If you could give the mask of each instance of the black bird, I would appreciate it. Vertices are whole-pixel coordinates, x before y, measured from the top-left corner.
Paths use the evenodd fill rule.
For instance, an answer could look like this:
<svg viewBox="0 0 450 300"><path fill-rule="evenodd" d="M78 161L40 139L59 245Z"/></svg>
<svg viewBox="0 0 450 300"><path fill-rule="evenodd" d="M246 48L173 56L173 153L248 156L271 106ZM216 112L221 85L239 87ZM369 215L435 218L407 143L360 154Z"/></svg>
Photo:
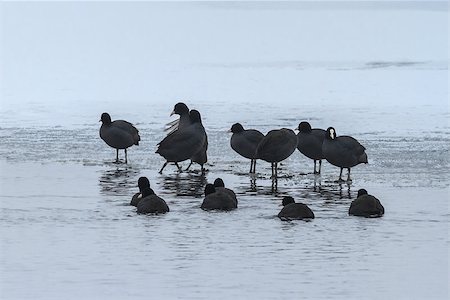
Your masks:
<svg viewBox="0 0 450 300"><path fill-rule="evenodd" d="M167 131L169 131L168 135L169 134L181 128L183 128L190 125L191 123L189 114L189 110L188 106L184 103L180 102L175 105L173 110L170 115L171 116L175 114L179 115L179 118L167 124L166 132Z"/></svg>
<svg viewBox="0 0 450 300"><path fill-rule="evenodd" d="M195 115L199 111L195 110L189 111L188 107L184 102L180 102L175 105L171 115L177 114L180 116L179 119L173 121L167 124L167 131L169 131L168 135L176 131L184 128L192 124L190 113L194 112ZM208 141L206 136L205 142L201 150L194 154L194 156L190 158L191 162L185 170L187 171L194 162L199 164L201 167L202 174L205 170L204 165L207 161L207 157Z"/></svg>
<svg viewBox="0 0 450 300"><path fill-rule="evenodd" d="M301 122L298 127L299 133L297 134L298 142L297 148L302 154L311 159L314 160L314 174L320 174L321 170L322 159L326 159L322 152L322 145L326 135L326 131L322 129L312 129L308 122ZM319 168L316 172L316 162L319 161Z"/></svg>
<svg viewBox="0 0 450 300"><path fill-rule="evenodd" d="M205 197L201 205L201 209L206 210L221 210L228 211L237 208L237 204L229 194L223 191L217 190L216 189L213 184L207 184L205 187Z"/></svg>
<svg viewBox="0 0 450 300"><path fill-rule="evenodd" d="M189 159L199 152L204 146L206 138L206 133L201 121L201 117L198 111L193 110L190 114L190 124L171 133L164 138L158 145L157 152L167 160L159 172L160 174L169 162L173 162L181 172L181 168L177 163Z"/></svg>
<svg viewBox="0 0 450 300"><path fill-rule="evenodd" d="M365 189L360 189L358 192L358 197L351 204L349 210L349 215L368 217L381 217L384 213L384 208L381 203L375 196L369 195Z"/></svg>
<svg viewBox="0 0 450 300"><path fill-rule="evenodd" d="M256 165L256 150L258 145L264 137L264 134L257 130L252 129L244 130L243 126L239 122L232 125L230 131L233 133L231 137L230 144L232 149L236 152L242 156L246 158L251 159L250 173L255 173Z"/></svg>
<svg viewBox="0 0 450 300"><path fill-rule="evenodd" d="M284 206L280 212L279 211L278 217L283 220L302 219L314 219L315 217L313 212L307 205L300 203L295 203L294 199L290 196L285 196L282 201L282 205Z"/></svg>
<svg viewBox="0 0 450 300"><path fill-rule="evenodd" d="M137 205L137 213L142 214L152 213L159 214L163 214L169 212L169 208L166 202L161 198L156 195L153 190L148 187L148 188L144 189L142 193L142 198Z"/></svg>
<svg viewBox="0 0 450 300"><path fill-rule="evenodd" d="M234 191L228 188L226 188L224 183L222 179L220 178L216 178L213 184L217 192L218 191L222 191L226 193L233 199L236 204L236 208L238 201L236 195Z"/></svg>
<svg viewBox="0 0 450 300"><path fill-rule="evenodd" d="M138 180L138 184L139 192L133 195L130 205L134 206L138 206L137 205L142 198L142 193L146 188L150 188L150 183L147 177L140 177Z"/></svg>
<svg viewBox="0 0 450 300"><path fill-rule="evenodd" d="M123 120L119 120L111 121L111 116L107 113L103 113L101 116L101 120L102 124L99 131L101 139L107 144L111 147L116 149L116 162L119 162L118 155L119 149L124 149L125 153L125 163L127 163L127 149L133 145L139 145L140 137L139 132L132 124L128 122Z"/></svg>
<svg viewBox="0 0 450 300"><path fill-rule="evenodd" d="M329 127L326 131L326 133L322 148L323 153L327 161L333 165L340 167L340 173L338 181L342 182L342 176L343 168L348 168L348 174L347 181L351 181L350 174L350 169L355 166L361 163L368 163L367 155L365 152L365 147L360 144L357 140L352 137L348 136L341 136L337 137L335 129L333 127Z"/></svg>
<svg viewBox="0 0 450 300"><path fill-rule="evenodd" d="M201 118L200 113L196 110L192 110L191 109L190 114L191 119L199 119L205 135L205 141L201 149L190 158L191 160L190 164L188 166L185 170L187 171L194 162L200 165L201 167L201 172L204 173L205 171L204 165L207 161L208 137L207 139L207 136L206 131L203 126L201 122Z"/></svg>
<svg viewBox="0 0 450 300"><path fill-rule="evenodd" d="M271 130L261 141L257 147L256 152L256 158L264 160L271 163L272 169L272 178L277 178L277 174L278 162L282 161L290 156L295 150L298 142L297 137L294 131L286 128L284 128L277 130Z"/></svg>
<svg viewBox="0 0 450 300"><path fill-rule="evenodd" d="M207 161L207 155L208 143L207 134L205 137L205 142L202 148L192 157L191 156L191 161L187 168L185 169L186 171L189 170L189 169L192 164L192 163L196 163L200 165L201 167L201 172L205 174L205 170L204 165Z"/></svg>

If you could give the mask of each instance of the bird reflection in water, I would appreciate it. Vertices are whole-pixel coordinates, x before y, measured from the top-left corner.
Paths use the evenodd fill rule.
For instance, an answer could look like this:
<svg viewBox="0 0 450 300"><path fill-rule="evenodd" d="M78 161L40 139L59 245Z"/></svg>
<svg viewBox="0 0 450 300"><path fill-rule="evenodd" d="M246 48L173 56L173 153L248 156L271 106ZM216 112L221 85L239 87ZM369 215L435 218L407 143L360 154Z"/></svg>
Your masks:
<svg viewBox="0 0 450 300"><path fill-rule="evenodd" d="M204 188L207 182L206 177L204 173L199 174L188 172L190 173L178 173L170 175L164 176L162 184L163 189L168 192L174 193L178 196L186 196L201 197L204 192Z"/></svg>
<svg viewBox="0 0 450 300"><path fill-rule="evenodd" d="M321 190L321 177L319 176L314 176L314 180L313 189L314 192L320 192Z"/></svg>
<svg viewBox="0 0 450 300"><path fill-rule="evenodd" d="M128 196L132 194L131 190L136 190L137 182L137 178L140 172L140 169L135 169L128 165L119 166L115 165L114 167L103 171L99 179L99 184L101 188L101 193L105 195L112 196Z"/></svg>
<svg viewBox="0 0 450 300"><path fill-rule="evenodd" d="M351 192L351 183L347 182L345 183L341 183L336 186L336 184L328 185L320 185L318 190L323 198L324 198L333 202L334 203L336 203L341 202L336 200L348 199L352 199ZM343 202L341 203L347 203L345 202L347 201Z"/></svg>
<svg viewBox="0 0 450 300"><path fill-rule="evenodd" d="M251 174L250 177L250 192L257 192L256 177L254 174Z"/></svg>
<svg viewBox="0 0 450 300"><path fill-rule="evenodd" d="M344 183L339 183L339 191L340 199L346 198L351 199L351 181ZM345 188L345 192L344 190Z"/></svg>
<svg viewBox="0 0 450 300"><path fill-rule="evenodd" d="M278 191L278 177L272 177L272 184L271 189L272 193L274 193Z"/></svg>

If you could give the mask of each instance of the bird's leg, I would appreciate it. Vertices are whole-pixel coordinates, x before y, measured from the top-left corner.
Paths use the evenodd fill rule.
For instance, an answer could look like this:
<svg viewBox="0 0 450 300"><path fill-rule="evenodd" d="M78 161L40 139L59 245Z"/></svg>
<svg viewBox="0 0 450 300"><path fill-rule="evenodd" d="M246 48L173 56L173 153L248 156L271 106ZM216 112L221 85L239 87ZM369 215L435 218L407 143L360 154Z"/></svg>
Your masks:
<svg viewBox="0 0 450 300"><path fill-rule="evenodd" d="M277 172L278 164L279 163L275 162L275 176L276 180L278 177Z"/></svg>
<svg viewBox="0 0 450 300"><path fill-rule="evenodd" d="M177 167L179 172L182 172L182 167L180 166L179 165L176 161L175 164Z"/></svg>
<svg viewBox="0 0 450 300"><path fill-rule="evenodd" d="M185 171L189 171L188 170L192 164L194 162L191 161L187 168L186 167ZM178 166L178 165L177 164L177 166Z"/></svg>
<svg viewBox="0 0 450 300"><path fill-rule="evenodd" d="M319 160L319 167L318 174L321 174L321 168L322 160Z"/></svg>
<svg viewBox="0 0 450 300"><path fill-rule="evenodd" d="M352 182L351 178L350 177L350 170L352 169L348 168L348 173L347 182Z"/></svg>
<svg viewBox="0 0 450 300"><path fill-rule="evenodd" d="M160 170L159 172L161 175L164 168L165 168L168 163L167 161L166 161Z"/></svg>
<svg viewBox="0 0 450 300"><path fill-rule="evenodd" d="M256 159L251 159L251 168L250 173L253 173L253 175L256 171Z"/></svg>
<svg viewBox="0 0 450 300"><path fill-rule="evenodd" d="M119 156L119 149L116 149L116 161L114 162L118 163L119 161L118 154Z"/></svg>
<svg viewBox="0 0 450 300"><path fill-rule="evenodd" d="M124 151L125 149L125 162L127 165L127 150L125 147Z"/></svg>
<svg viewBox="0 0 450 300"><path fill-rule="evenodd" d="M342 178L343 168L342 166L340 169L340 173L339 177L338 182L343 182Z"/></svg>
<svg viewBox="0 0 450 300"><path fill-rule="evenodd" d="M316 161L314 158L314 174L317 174L316 167Z"/></svg>

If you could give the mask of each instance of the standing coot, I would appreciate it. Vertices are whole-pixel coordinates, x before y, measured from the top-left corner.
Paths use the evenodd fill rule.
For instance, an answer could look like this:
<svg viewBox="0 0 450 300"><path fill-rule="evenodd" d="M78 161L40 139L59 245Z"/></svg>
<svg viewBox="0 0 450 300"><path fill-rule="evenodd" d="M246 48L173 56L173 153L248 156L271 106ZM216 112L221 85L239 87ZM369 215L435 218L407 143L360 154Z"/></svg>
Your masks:
<svg viewBox="0 0 450 300"><path fill-rule="evenodd" d="M111 116L107 113L103 113L101 116L101 120L102 124L99 131L101 139L107 144L111 147L116 149L116 162L119 162L118 155L119 149L124 149L125 153L125 163L127 163L127 148L133 145L139 145L140 137L138 131L132 124L128 122L123 120L119 120L111 121Z"/></svg>
<svg viewBox="0 0 450 300"><path fill-rule="evenodd" d="M297 137L293 130L284 128L277 130L271 130L261 141L257 147L256 152L256 158L262 159L266 161L271 163L272 169L272 178L277 178L277 174L278 162L282 161L289 157L295 150L298 144Z"/></svg>
<svg viewBox="0 0 450 300"><path fill-rule="evenodd" d="M244 130L243 126L239 123L234 123L231 128L231 131L233 134L230 141L231 148L235 151L242 156L246 158L251 159L250 173L255 173L256 165L256 150L258 145L264 137L264 134L257 130L252 129Z"/></svg>
<svg viewBox="0 0 450 300"><path fill-rule="evenodd" d="M326 131L325 139L322 146L322 150L325 157L328 162L335 166L340 167L340 172L339 181L343 181L342 176L343 168L348 168L348 174L347 181L351 181L350 174L350 169L355 166L361 163L368 163L367 156L365 152L365 147L360 144L357 140L352 137L348 136L341 136L337 137L335 129L333 127L329 127Z"/></svg>
<svg viewBox="0 0 450 300"><path fill-rule="evenodd" d="M301 122L298 127L299 133L297 134L298 142L297 148L302 154L311 159L314 160L314 174L320 174L321 170L322 159L326 159L322 151L322 145L326 135L326 131L322 129L312 129L308 122ZM316 170L316 162L319 161L319 167L317 172Z"/></svg>
<svg viewBox="0 0 450 300"><path fill-rule="evenodd" d="M158 145L157 152L167 160L159 172L160 174L169 162L173 162L181 172L181 168L177 163L189 159L203 149L206 139L206 133L201 121L201 117L199 111L192 110L190 113L190 124L171 133L164 138Z"/></svg>

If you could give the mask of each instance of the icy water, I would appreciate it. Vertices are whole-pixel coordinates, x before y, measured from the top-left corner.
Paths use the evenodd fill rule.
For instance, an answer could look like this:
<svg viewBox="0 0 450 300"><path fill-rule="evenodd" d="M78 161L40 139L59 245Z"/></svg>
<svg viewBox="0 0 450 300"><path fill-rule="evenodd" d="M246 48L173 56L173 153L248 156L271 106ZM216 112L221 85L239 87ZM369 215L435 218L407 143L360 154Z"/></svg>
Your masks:
<svg viewBox="0 0 450 300"><path fill-rule="evenodd" d="M332 4L330 10L310 4L210 4L136 4L124 7L109 2L105 15L96 15L102 4L78 5L23 4L4 6L5 25L18 25L17 15L30 17L27 24L4 30L4 81L0 111L0 299L283 299L448 299L449 272L449 146L448 59L444 47L448 11L438 4L378 8ZM352 184L337 184L339 169L324 161L321 176L312 175L313 163L297 151L282 163L277 188L270 178L270 164L258 160L256 177L248 174L250 162L236 154L229 146L231 124L238 122L266 133L273 128L294 128L304 119L319 128L335 127L338 135L352 135L366 147L370 163L352 168ZM200 111L209 137L207 173L203 175L196 171L179 173L169 165L161 175L157 173L164 161L155 151L173 107L179 100ZM114 164L115 153L98 136L100 114L106 110L115 119L129 120L141 131L141 144L128 149L129 164ZM205 184L220 176L238 195L239 208L231 212L205 212L200 209ZM148 176L154 191L168 202L171 212L158 216L138 215L129 204L140 176ZM386 210L385 217L374 219L350 217L347 209L361 187L380 199ZM311 221L282 222L276 217L285 194L308 205L317 217ZM49 37L44 29L61 19L78 19L67 11L84 11L88 25L98 19L112 21L111 29L101 22L97 33L62 23ZM315 17L333 22L337 34L334 54L318 51L329 42L320 41L316 53L310 43L322 34L333 36ZM120 41L129 26L139 31L148 28L152 47L146 47L145 39L123 45L114 44L116 33ZM28 69L18 39L13 38L18 34L28 40L44 39L28 57L36 68ZM348 51L337 41L357 36L363 39L360 50ZM186 28L166 28L164 36L155 35L154 25L166 26L172 20L186 21ZM90 45L91 56L72 51L73 42ZM163 46L174 46L175 54L156 49L151 38L159 39ZM316 38L304 35L293 41L301 25L311 29ZM208 44L211 31L222 34L223 44ZM400 19L404 22L384 32L385 22ZM138 56L146 50L157 52L159 60ZM429 47L409 48L418 39L427 40ZM203 37L191 41L183 36L192 31ZM355 19L367 26L346 26L346 21ZM281 26L265 25L268 17L279 21ZM366 37L382 30L379 40ZM287 52L280 46L289 46L300 51ZM280 48L265 44L268 39L279 44ZM410 28L423 30L410 37ZM240 27L242 31L228 31L228 26ZM208 52L194 44L213 47ZM176 41L187 53L177 52ZM380 51L369 52L375 43ZM128 24L116 16L129 17ZM71 39L60 32L71 32ZM99 66L89 64L97 58ZM232 15L235 23L226 22ZM110 52L102 52L113 44Z"/></svg>

